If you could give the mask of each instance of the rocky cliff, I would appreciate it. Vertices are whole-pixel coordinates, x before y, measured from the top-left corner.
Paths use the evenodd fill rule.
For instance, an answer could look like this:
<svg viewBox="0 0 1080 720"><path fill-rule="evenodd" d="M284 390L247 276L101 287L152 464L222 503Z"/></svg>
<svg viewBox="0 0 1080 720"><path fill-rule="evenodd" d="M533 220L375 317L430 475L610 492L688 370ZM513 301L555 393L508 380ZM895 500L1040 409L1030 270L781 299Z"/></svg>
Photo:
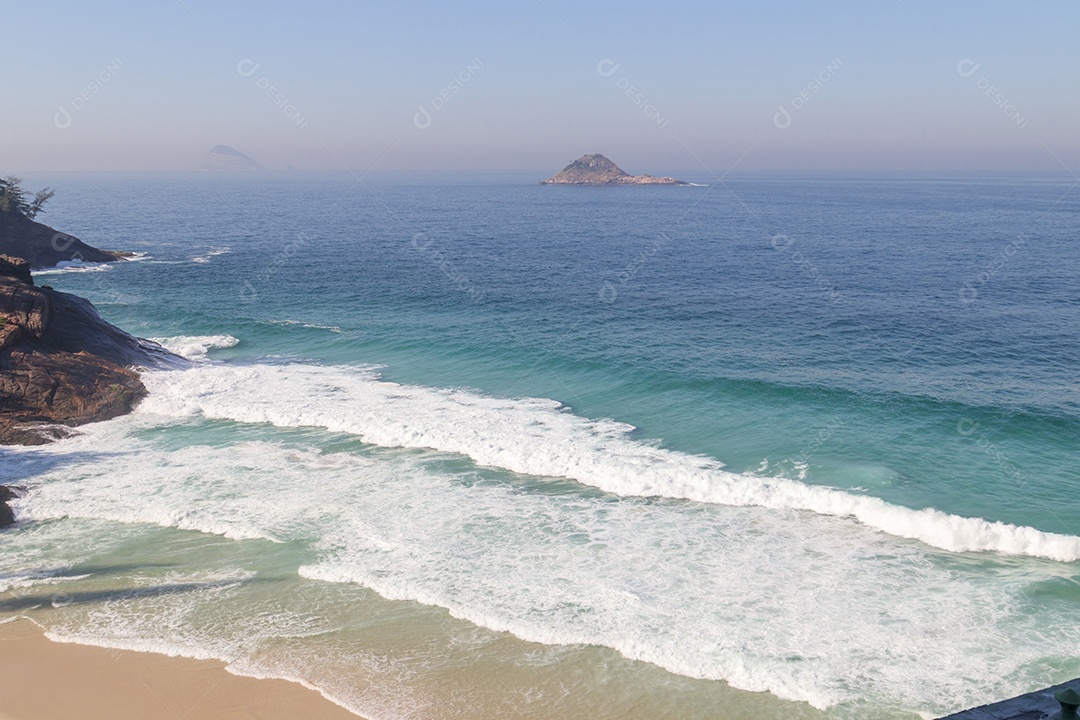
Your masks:
<svg viewBox="0 0 1080 720"><path fill-rule="evenodd" d="M0 254L26 259L33 270L54 267L62 262L111 262L132 256L127 253L100 250L90 246L75 237L58 231L15 212L0 212Z"/></svg>
<svg viewBox="0 0 1080 720"><path fill-rule="evenodd" d="M567 166L561 171L540 184L597 185L686 185L690 184L671 177L654 177L650 175L631 176L602 154L587 154Z"/></svg>
<svg viewBox="0 0 1080 720"><path fill-rule="evenodd" d="M103 320L88 300L33 284L28 261L0 254L0 444L41 444L71 432L65 428L112 418L129 412L146 391L134 367L176 367L186 362L154 343L136 338Z"/></svg>

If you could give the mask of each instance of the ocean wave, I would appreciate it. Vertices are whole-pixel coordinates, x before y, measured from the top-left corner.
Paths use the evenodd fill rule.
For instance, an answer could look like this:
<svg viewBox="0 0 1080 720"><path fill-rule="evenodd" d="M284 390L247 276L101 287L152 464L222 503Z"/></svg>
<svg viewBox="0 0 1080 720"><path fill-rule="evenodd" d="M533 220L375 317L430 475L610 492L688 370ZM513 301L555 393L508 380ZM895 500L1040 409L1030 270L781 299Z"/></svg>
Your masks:
<svg viewBox="0 0 1080 720"><path fill-rule="evenodd" d="M958 516L931 509L912 509L867 496L784 478L732 473L714 459L660 448L631 438L632 426L609 419L597 420L576 416L554 399L503 399L463 390L411 386L382 381L373 369L289 364L244 366L201 366L189 370L149 373L143 378L151 393L139 411L178 416L201 415L212 418L289 427L313 426L356 435L367 443L387 447L428 448L465 455L478 464L525 474L572 479L617 495L675 498L715 504L805 511L854 520L891 535L919 541L950 552L990 551L1070 562L1080 559L1080 538L985 519Z"/></svg>
<svg viewBox="0 0 1080 720"><path fill-rule="evenodd" d="M230 335L211 335L207 336L180 336L150 339L174 353L190 360L200 361L206 359L210 350L234 347L241 342L237 338Z"/></svg>

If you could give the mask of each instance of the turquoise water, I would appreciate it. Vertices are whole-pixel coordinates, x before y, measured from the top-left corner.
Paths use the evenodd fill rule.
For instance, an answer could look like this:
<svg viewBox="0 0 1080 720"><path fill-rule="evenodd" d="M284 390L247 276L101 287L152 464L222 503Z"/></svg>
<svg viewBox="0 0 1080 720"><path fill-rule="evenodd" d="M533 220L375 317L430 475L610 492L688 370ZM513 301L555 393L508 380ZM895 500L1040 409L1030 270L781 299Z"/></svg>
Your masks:
<svg viewBox="0 0 1080 720"><path fill-rule="evenodd" d="M694 187L540 188L531 175L355 178L299 175L246 178L179 176L48 178L59 191L47 221L93 244L145 253L136 263L44 273L38 281L91 298L110 321L192 357L191 370L147 374L151 395L134 415L87 428L84 435L44 449L4 450L0 478L34 489L17 510L28 522L3 536L0 613L29 613L59 638L228 659L238 672L299 678L368 717L502 716L509 709L537 717L859 717L926 717L1078 675L1080 387L1076 380L1080 353L1080 201L1068 181L1051 178L748 177Z"/></svg>

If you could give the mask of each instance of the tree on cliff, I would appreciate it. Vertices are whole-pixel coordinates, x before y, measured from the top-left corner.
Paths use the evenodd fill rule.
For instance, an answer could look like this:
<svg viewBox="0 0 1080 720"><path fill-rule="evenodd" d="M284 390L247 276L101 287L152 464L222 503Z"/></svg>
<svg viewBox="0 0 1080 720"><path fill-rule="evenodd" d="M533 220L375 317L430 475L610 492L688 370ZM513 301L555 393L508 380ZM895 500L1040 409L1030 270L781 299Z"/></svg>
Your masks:
<svg viewBox="0 0 1080 720"><path fill-rule="evenodd" d="M21 186L22 180L13 176L9 176L0 180L0 213L16 213L32 220L42 211L43 205L56 194L49 188L44 188L36 193L33 200L28 202L26 192Z"/></svg>

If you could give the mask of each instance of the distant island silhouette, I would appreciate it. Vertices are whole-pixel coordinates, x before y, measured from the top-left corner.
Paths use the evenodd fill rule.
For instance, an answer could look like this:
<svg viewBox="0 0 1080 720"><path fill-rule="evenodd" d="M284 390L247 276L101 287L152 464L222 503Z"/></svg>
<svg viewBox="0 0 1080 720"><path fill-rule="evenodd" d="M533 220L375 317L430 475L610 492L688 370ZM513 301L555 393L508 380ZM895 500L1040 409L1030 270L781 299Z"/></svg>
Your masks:
<svg viewBox="0 0 1080 720"><path fill-rule="evenodd" d="M647 174L631 176L602 154L586 154L572 163L550 178L539 184L552 185L558 184L569 185L688 185L691 184L671 177L655 177Z"/></svg>
<svg viewBox="0 0 1080 720"><path fill-rule="evenodd" d="M208 151L201 169L208 171L265 171L264 167L249 156L227 145L218 145Z"/></svg>

